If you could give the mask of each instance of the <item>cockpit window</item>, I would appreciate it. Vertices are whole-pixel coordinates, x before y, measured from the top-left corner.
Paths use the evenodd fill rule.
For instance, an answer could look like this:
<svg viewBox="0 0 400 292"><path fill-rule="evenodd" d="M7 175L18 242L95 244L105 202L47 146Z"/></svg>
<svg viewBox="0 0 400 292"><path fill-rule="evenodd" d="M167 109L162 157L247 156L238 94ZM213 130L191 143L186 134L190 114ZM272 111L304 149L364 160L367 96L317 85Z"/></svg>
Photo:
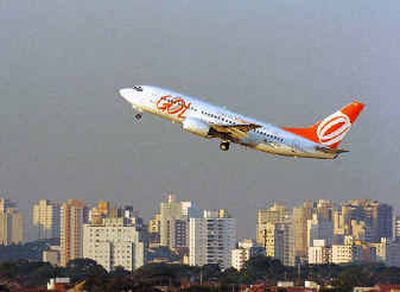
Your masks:
<svg viewBox="0 0 400 292"><path fill-rule="evenodd" d="M137 85L133 86L133 89L137 91L142 92L143 90L144 89L140 86L135 86Z"/></svg>

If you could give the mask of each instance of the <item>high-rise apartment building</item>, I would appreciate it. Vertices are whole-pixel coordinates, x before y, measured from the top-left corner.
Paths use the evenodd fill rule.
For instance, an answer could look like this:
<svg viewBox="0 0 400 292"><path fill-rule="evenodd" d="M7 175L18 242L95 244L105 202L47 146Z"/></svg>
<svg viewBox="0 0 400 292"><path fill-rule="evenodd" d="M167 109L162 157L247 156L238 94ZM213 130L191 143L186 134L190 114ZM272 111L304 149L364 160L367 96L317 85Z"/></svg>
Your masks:
<svg viewBox="0 0 400 292"><path fill-rule="evenodd" d="M48 200L41 200L33 205L32 212L32 222L33 226L37 228L37 239L52 239L60 237L60 207L58 203L51 202Z"/></svg>
<svg viewBox="0 0 400 292"><path fill-rule="evenodd" d="M257 244L265 248L266 255L280 260L284 265L292 266L295 264L294 243L294 239L293 224L290 211L285 205L277 203L271 203L267 208L258 210L257 217Z"/></svg>
<svg viewBox="0 0 400 292"><path fill-rule="evenodd" d="M321 239L325 240L327 245L331 245L333 243L334 227L333 221L329 220L331 217L326 217L317 212L317 213L312 214L312 218L307 221L307 240L308 246L312 246L314 240L318 240Z"/></svg>
<svg viewBox="0 0 400 292"><path fill-rule="evenodd" d="M182 201L177 201L175 195L169 194L167 200L168 201L160 203L160 246L167 246L173 250L178 251L187 250L188 246L188 233L189 219L194 218L201 217L201 210L196 206L194 202Z"/></svg>
<svg viewBox="0 0 400 292"><path fill-rule="evenodd" d="M260 209L257 212L257 224L256 241L258 245L265 246L265 231L267 223L285 223L289 221L290 215L290 211L285 205L278 203L274 202L269 204L266 208Z"/></svg>
<svg viewBox="0 0 400 292"><path fill-rule="evenodd" d="M393 235L393 207L387 204L382 203L375 201L369 201L368 205L365 207L367 214L371 217L372 225L372 242L380 242L381 238L385 238L392 239Z"/></svg>
<svg viewBox="0 0 400 292"><path fill-rule="evenodd" d="M204 211L203 218L190 218L189 239L189 264L193 266L202 266L208 264L219 264L222 269L230 268L231 264L231 251L235 248L236 238L236 222L234 218L230 217L228 213L224 210L220 210L218 211Z"/></svg>
<svg viewBox="0 0 400 292"><path fill-rule="evenodd" d="M9 200L4 198L0 198L0 245L19 244L23 242L24 229L23 218L22 212L18 211L15 203Z"/></svg>
<svg viewBox="0 0 400 292"><path fill-rule="evenodd" d="M83 228L83 257L92 259L109 271L113 270L115 267L120 266L129 271L133 271L146 263L146 244L141 230L127 218L121 217L109 218L102 219L102 224L85 224Z"/></svg>
<svg viewBox="0 0 400 292"><path fill-rule="evenodd" d="M16 203L6 198L4 198L0 197L0 213L4 213L8 210L14 208L16 208Z"/></svg>
<svg viewBox="0 0 400 292"><path fill-rule="evenodd" d="M61 223L60 230L60 260L61 266L66 266L69 261L78 258L82 258L82 231L83 225L86 220L86 212L84 204L78 200L72 199L62 204L61 209L60 219Z"/></svg>
<svg viewBox="0 0 400 292"><path fill-rule="evenodd" d="M341 205L341 213L343 224L343 229L344 235L353 235L354 221L365 226L365 232L364 236L366 242L379 242L382 237L391 239L393 236L393 208L389 205L381 203L377 201L360 199L356 200L351 200L346 202Z"/></svg>
<svg viewBox="0 0 400 292"><path fill-rule="evenodd" d="M149 247L152 248L156 248L160 246L160 214L155 214L149 221L148 227L149 239Z"/></svg>
<svg viewBox="0 0 400 292"><path fill-rule="evenodd" d="M313 206L312 202L305 202L303 205L293 208L292 217L292 221L294 249L294 254L296 259L301 262L306 262L308 253L307 234L307 221L311 219L313 211Z"/></svg>
<svg viewBox="0 0 400 292"><path fill-rule="evenodd" d="M263 245L262 245L265 249L266 255L275 259L279 259L284 265L289 266L295 266L294 245L292 227L292 223L267 223L263 232Z"/></svg>

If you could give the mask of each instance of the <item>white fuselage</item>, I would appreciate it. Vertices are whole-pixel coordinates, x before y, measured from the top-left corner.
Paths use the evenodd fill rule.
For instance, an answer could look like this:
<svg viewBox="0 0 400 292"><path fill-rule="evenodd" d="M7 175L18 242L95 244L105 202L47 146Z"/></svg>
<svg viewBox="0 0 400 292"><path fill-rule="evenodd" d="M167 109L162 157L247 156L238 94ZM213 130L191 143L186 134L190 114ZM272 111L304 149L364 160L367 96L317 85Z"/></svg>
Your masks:
<svg viewBox="0 0 400 292"><path fill-rule="evenodd" d="M152 86L139 86L131 88L125 88L120 90L121 96L129 102L135 110L151 113L183 125L187 119L192 119L210 125L216 124L221 125L232 125L244 123L252 123L261 126L249 131L243 137L232 139L219 135L201 135L207 138L217 138L240 144L261 151L273 154L288 156L327 159L334 159L338 154L321 151L318 148L323 145L314 142L267 123L251 118L242 115L226 109L173 91Z"/></svg>

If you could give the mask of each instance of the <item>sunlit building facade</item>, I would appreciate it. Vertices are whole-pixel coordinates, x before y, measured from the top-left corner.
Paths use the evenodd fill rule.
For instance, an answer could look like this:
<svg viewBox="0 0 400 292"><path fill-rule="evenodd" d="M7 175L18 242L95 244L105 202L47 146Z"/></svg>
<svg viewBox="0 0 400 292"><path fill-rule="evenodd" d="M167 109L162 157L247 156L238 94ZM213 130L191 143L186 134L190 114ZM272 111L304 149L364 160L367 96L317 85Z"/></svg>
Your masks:
<svg viewBox="0 0 400 292"><path fill-rule="evenodd" d="M83 225L86 221L86 212L84 204L78 200L72 199L62 204L61 209L61 215L60 222L61 220L60 237L60 262L61 266L66 266L69 261L75 259L82 257L82 231Z"/></svg>
<svg viewBox="0 0 400 292"><path fill-rule="evenodd" d="M201 217L201 211L194 202L188 201L177 201L176 195L169 194L166 202L162 202L160 205L160 246L164 246L168 247L172 250L180 252L187 253L188 245L188 231L190 218L196 218Z"/></svg>
<svg viewBox="0 0 400 292"><path fill-rule="evenodd" d="M24 237L24 228L23 215L17 208L16 204L9 200L4 198L0 198L0 244L2 245L19 244L23 243Z"/></svg>
<svg viewBox="0 0 400 292"><path fill-rule="evenodd" d="M102 219L102 224L85 224L83 228L83 257L92 259L104 267L107 271L111 271L116 267L120 266L129 271L133 271L146 263L146 245L144 237L140 229L136 226L127 218L122 217L116 218L108 218Z"/></svg>
<svg viewBox="0 0 400 292"><path fill-rule="evenodd" d="M285 205L274 202L270 202L266 208L259 209L257 212L257 218L256 243L261 246L265 246L266 244L265 231L268 224L283 223L289 222L290 215L290 211Z"/></svg>
<svg viewBox="0 0 400 292"><path fill-rule="evenodd" d="M237 248L233 249L232 252L232 258L231 263L232 267L239 271L243 269L247 261L252 257L257 255L258 254L264 253L264 248L258 246L250 239L245 239L240 241L239 240Z"/></svg>
<svg viewBox="0 0 400 292"><path fill-rule="evenodd" d="M43 239L52 239L60 237L60 207L58 203L52 202L48 200L40 200L33 205L32 212L32 223L35 228L36 226L37 234L37 238L42 240Z"/></svg>
<svg viewBox="0 0 400 292"><path fill-rule="evenodd" d="M217 211L204 211L203 218L190 218L189 237L189 264L193 266L202 266L208 264L218 264L223 269L231 268L231 251L235 248L236 240L236 221L234 218L230 217L226 210L219 210Z"/></svg>

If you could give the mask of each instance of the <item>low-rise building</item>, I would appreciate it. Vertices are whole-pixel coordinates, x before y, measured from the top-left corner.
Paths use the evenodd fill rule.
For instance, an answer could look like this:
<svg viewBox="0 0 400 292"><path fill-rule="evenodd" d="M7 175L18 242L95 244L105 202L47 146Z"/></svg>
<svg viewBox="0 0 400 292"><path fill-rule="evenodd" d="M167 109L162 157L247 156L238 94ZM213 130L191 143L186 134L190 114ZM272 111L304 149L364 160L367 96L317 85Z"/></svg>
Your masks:
<svg viewBox="0 0 400 292"><path fill-rule="evenodd" d="M42 258L43 262L47 262L54 266L59 266L60 264L60 246L50 246L48 250L43 251L42 256Z"/></svg>
<svg viewBox="0 0 400 292"><path fill-rule="evenodd" d="M238 242L238 248L232 250L232 267L239 271L243 269L246 262L252 257L258 254L263 253L265 252L264 248L255 245L255 243L250 239L245 239Z"/></svg>
<svg viewBox="0 0 400 292"><path fill-rule="evenodd" d="M311 264L320 265L329 264L331 261L331 248L327 245L325 240L313 240L313 245L308 248L308 263Z"/></svg>
<svg viewBox="0 0 400 292"><path fill-rule="evenodd" d="M50 291L67 291L67 287L70 283L70 278L66 277L59 277L55 278L51 278L47 284L47 290Z"/></svg>
<svg viewBox="0 0 400 292"><path fill-rule="evenodd" d="M356 240L351 236L346 236L345 241L343 245L332 245L332 263L337 264L343 264L355 262L376 262L377 260L376 251L376 247L368 243Z"/></svg>

